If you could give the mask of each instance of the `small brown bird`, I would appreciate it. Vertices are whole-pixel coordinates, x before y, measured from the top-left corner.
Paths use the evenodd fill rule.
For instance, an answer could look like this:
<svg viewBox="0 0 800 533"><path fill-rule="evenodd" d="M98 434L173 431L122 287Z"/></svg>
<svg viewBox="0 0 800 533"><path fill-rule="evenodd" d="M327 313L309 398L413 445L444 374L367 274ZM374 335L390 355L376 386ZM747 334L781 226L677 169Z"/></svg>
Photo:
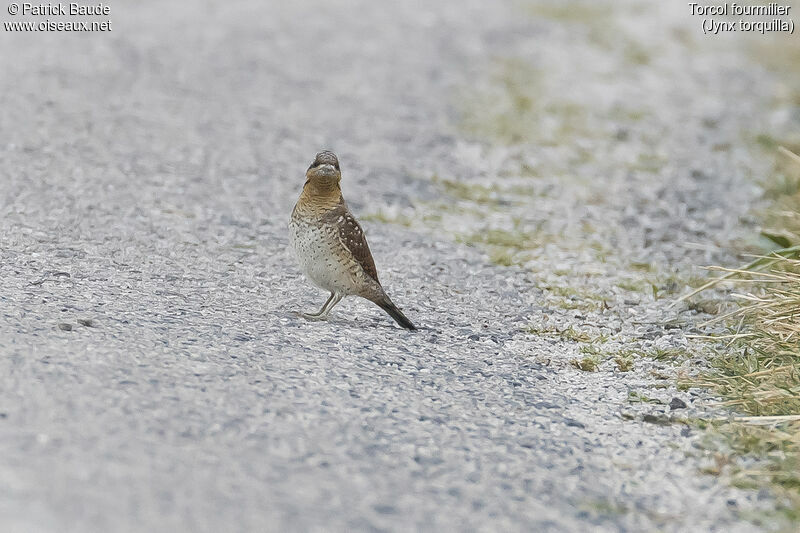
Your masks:
<svg viewBox="0 0 800 533"><path fill-rule="evenodd" d="M340 186L341 176L338 158L330 150L318 153L306 173L306 180L300 197L292 213L289 225L290 237L302 270L314 284L330 292L330 296L318 313L302 314L305 318L313 320L325 320L335 305L345 296L354 295L370 300L382 308L401 326L410 330L416 329L412 322L395 306L380 284L372 255L361 227L349 210L343 198Z"/></svg>

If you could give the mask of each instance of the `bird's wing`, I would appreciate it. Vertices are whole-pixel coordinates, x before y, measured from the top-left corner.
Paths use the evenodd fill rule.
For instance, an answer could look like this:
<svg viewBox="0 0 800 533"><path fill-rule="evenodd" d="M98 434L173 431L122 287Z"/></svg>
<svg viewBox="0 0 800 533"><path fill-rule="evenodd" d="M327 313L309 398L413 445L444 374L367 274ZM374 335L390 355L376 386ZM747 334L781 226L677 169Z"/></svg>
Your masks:
<svg viewBox="0 0 800 533"><path fill-rule="evenodd" d="M373 279L378 282L377 270L364 233L361 227L344 202L342 202L335 208L327 212L325 216L328 222L335 224L338 230L338 234L340 241L366 273Z"/></svg>

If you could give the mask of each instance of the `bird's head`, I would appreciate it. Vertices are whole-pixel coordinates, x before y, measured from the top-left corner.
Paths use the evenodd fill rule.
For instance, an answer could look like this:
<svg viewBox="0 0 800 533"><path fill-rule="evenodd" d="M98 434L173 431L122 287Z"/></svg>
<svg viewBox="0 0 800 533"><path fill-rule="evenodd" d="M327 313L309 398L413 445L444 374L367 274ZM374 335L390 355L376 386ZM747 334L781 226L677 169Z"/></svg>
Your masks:
<svg viewBox="0 0 800 533"><path fill-rule="evenodd" d="M315 159L306 172L306 184L311 183L322 187L329 186L338 186L341 176L339 164L337 157L333 152L325 150L316 155Z"/></svg>

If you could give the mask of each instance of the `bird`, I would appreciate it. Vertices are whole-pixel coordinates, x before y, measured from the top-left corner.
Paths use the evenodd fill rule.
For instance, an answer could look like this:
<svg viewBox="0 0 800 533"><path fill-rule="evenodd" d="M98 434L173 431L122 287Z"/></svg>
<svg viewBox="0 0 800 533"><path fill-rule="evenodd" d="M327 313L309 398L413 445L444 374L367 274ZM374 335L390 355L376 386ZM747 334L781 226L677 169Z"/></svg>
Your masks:
<svg viewBox="0 0 800 533"><path fill-rule="evenodd" d="M326 320L332 310L344 297L353 295L364 298L376 304L392 317L400 326L409 330L416 330L415 326L390 299L379 281L376 266L362 228L347 206L342 194L340 165L337 157L333 152L326 150L318 153L306 172L302 192L292 212L289 224L290 239L302 271L314 284L331 294L318 313L301 313L304 318L311 320Z"/></svg>

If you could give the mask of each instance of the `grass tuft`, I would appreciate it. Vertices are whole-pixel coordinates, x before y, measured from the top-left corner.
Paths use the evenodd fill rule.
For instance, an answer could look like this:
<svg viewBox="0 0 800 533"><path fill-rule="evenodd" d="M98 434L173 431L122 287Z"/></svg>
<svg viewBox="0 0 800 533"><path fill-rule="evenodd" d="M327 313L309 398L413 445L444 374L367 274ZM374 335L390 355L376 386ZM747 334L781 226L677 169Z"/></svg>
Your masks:
<svg viewBox="0 0 800 533"><path fill-rule="evenodd" d="M601 362L598 356L594 355L588 355L580 359L576 359L570 360L570 364L574 367L582 371L591 372L597 371L600 363Z"/></svg>
<svg viewBox="0 0 800 533"><path fill-rule="evenodd" d="M719 343L716 355L712 359L713 371L699 377L695 385L711 388L725 399L723 404L749 415L716 428L726 439L734 454L766 459L757 463L759 467L735 469L734 482L741 485L762 486L766 482L788 503L787 512L800 517L800 376L800 237L800 193L788 189L784 195L778 194L765 219L774 221L785 241L772 240L787 246L738 269L716 268L725 274L702 287L710 287L722 280L733 282L743 290L730 296L738 306L732 311L716 317L705 324L728 323L730 330L728 334L706 337ZM800 158L785 149L792 161L800 168Z"/></svg>
<svg viewBox="0 0 800 533"><path fill-rule="evenodd" d="M616 364L619 371L624 372L628 372L633 370L634 366L634 358L632 354L628 353L622 353L617 355L614 359L615 364Z"/></svg>
<svg viewBox="0 0 800 533"><path fill-rule="evenodd" d="M748 292L731 295L740 302L740 307L725 317L735 325L727 338L734 355L716 358L714 362L717 372L704 380L729 399L725 404L734 406L754 415L785 415L800 414L800 259L780 257L769 272L755 272L745 280Z"/></svg>

